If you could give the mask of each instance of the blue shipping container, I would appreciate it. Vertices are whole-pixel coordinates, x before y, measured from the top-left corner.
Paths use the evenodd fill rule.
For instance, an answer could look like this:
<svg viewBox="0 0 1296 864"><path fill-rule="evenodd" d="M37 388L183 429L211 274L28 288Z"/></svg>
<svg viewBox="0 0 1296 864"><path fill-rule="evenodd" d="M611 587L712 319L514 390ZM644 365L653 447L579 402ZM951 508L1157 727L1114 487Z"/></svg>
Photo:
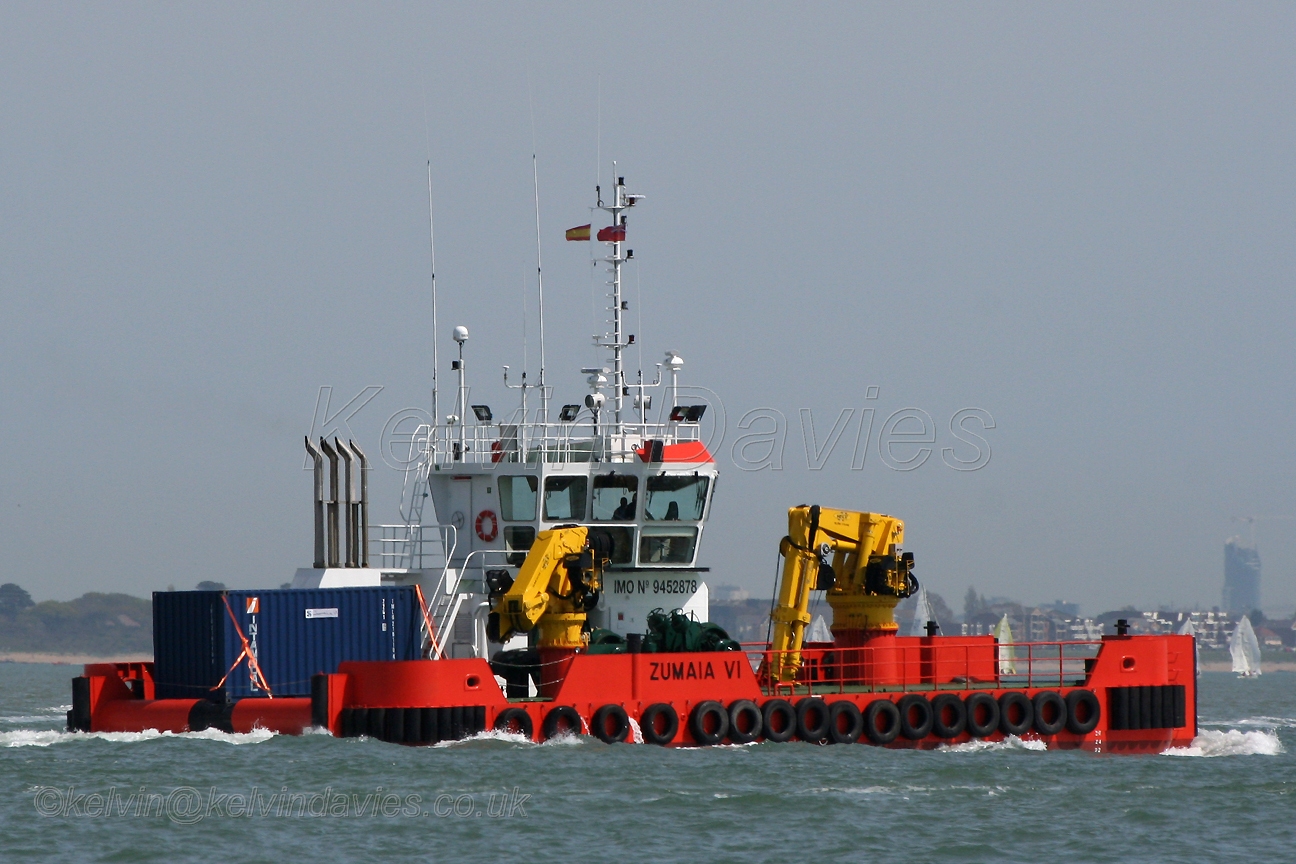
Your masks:
<svg viewBox="0 0 1296 864"><path fill-rule="evenodd" d="M421 658L421 616L413 587L371 587L355 588L154 592L153 597L154 672L157 698L207 698L223 701L268 695L254 680L247 660L238 660L246 638L274 696L309 696L311 675L335 672L342 661L413 660Z"/></svg>

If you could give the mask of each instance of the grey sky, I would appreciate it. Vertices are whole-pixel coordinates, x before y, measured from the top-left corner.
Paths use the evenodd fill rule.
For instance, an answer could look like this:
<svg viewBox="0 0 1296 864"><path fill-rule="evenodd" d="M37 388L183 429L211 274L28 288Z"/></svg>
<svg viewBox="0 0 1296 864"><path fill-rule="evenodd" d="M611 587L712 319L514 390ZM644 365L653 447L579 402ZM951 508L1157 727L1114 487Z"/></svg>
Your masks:
<svg viewBox="0 0 1296 864"><path fill-rule="evenodd" d="M631 223L631 318L649 366L669 347L684 354L686 382L714 388L728 409L720 491L703 555L718 581L769 591L786 507L802 502L891 512L906 519L920 578L956 605L967 586L1029 600L1074 599L1091 612L1130 602L1219 603L1223 539L1246 530L1231 515L1294 516L1293 174L1296 14L1289 5L725 6L699 11L690 5L186 6L6 4L0 12L0 580L20 582L40 600L108 589L136 593L213 578L239 586L278 585L309 559L309 486L300 451L321 384L343 401L372 383L384 388L351 427L376 452L384 422L397 409L428 404L430 358L425 163L431 138L443 328L468 324L475 399L507 408L498 365L523 366L521 297L534 289L530 90L540 171L549 369L560 402L579 399L592 329L589 249L562 241L563 229L590 221L600 78L605 185L612 158L646 201ZM861 471L850 471L853 424L821 471L807 471L797 409L811 408L821 437L843 407L865 408L867 386L879 387L873 437L891 411L916 405L935 419L938 451L917 471L890 471L873 447ZM740 472L729 455L738 417L754 407L778 408L791 420L782 471ZM1258 522L1267 608L1289 612L1296 601L1296 520ZM991 464L962 474L940 463L951 414L969 406L993 415ZM374 480L375 519L394 522L400 475L384 468ZM530 367L538 356L531 303Z"/></svg>

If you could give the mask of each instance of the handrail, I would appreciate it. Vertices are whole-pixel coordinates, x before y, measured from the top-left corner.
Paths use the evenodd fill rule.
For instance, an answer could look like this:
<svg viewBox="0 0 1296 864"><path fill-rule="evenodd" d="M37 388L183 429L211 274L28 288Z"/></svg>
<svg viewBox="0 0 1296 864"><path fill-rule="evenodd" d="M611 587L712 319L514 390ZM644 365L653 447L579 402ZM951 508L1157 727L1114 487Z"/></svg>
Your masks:
<svg viewBox="0 0 1296 864"><path fill-rule="evenodd" d="M1078 686L1089 678L1089 661L1096 656L1103 642L1092 640L1001 644L975 637L939 637L932 644L818 648L801 647L800 651L774 651L765 647L743 649L757 670L766 693L897 692L920 690L973 690L1008 686L1028 688ZM781 666L773 662L780 655L800 654L795 678L790 681L771 681L767 671ZM941 644L940 638L948 638L956 644Z"/></svg>

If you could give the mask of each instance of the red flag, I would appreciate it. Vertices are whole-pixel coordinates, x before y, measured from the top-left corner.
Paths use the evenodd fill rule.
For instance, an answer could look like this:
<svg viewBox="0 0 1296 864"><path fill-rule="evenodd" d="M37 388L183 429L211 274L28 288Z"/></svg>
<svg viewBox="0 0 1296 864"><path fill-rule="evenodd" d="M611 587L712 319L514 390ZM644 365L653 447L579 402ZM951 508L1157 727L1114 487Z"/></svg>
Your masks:
<svg viewBox="0 0 1296 864"><path fill-rule="evenodd" d="M626 230L624 226L618 225L614 225L599 230L597 234L597 240L604 242L623 242L626 238Z"/></svg>

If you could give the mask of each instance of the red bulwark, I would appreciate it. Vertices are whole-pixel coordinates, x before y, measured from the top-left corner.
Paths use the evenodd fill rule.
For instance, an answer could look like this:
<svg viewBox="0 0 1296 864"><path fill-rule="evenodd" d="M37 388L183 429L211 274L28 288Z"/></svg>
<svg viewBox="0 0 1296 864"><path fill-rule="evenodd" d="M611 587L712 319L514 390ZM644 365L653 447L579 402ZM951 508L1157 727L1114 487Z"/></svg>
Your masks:
<svg viewBox="0 0 1296 864"><path fill-rule="evenodd" d="M713 457L702 442L684 442L682 443L664 445L662 463L669 463L674 462L685 463L715 462ZM635 450L641 461L648 462L650 457L647 446Z"/></svg>

